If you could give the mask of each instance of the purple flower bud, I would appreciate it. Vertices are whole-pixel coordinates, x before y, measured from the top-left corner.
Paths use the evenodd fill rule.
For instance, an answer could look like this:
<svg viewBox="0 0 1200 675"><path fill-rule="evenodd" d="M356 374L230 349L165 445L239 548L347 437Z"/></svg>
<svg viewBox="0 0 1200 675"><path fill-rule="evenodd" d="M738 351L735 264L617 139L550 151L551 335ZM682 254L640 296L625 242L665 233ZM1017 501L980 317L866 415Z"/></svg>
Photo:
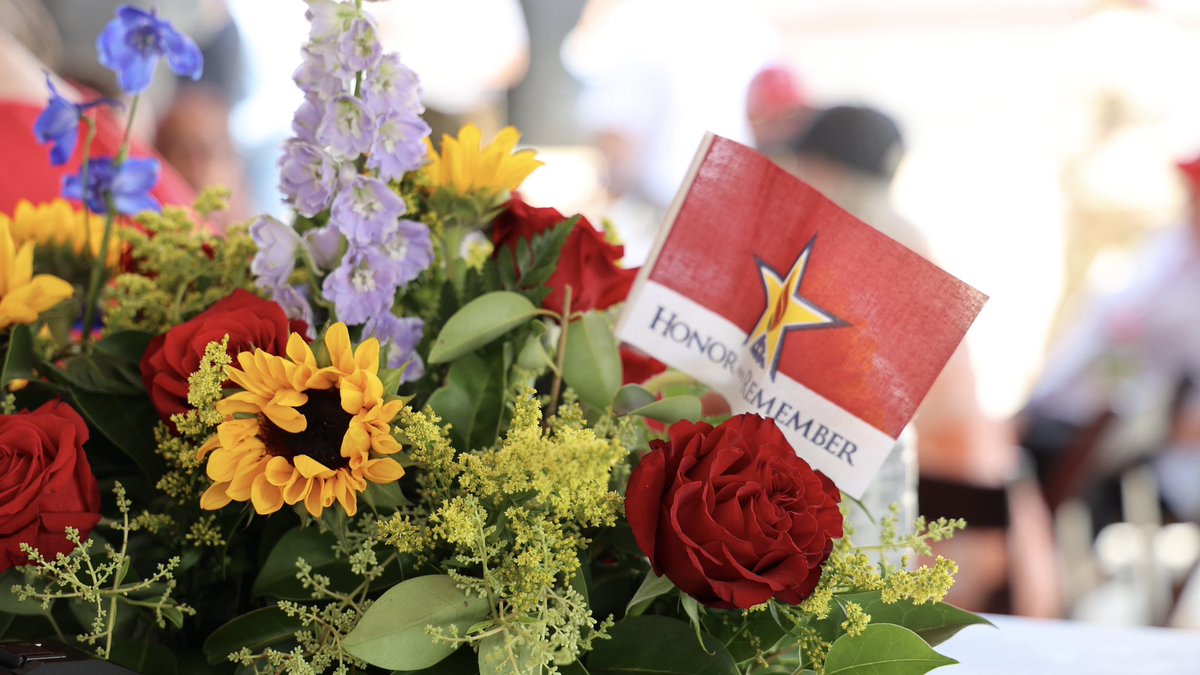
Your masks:
<svg viewBox="0 0 1200 675"><path fill-rule="evenodd" d="M396 228L398 219L407 211L404 201L379 179L359 175L339 191L333 202L330 221L353 244L361 246L383 242Z"/></svg>
<svg viewBox="0 0 1200 675"><path fill-rule="evenodd" d="M271 299L282 307L287 317L292 320L304 321L308 327L308 336L311 340L314 336L314 316L312 308L304 293L296 288L286 284L270 288Z"/></svg>
<svg viewBox="0 0 1200 675"><path fill-rule="evenodd" d="M298 139L307 143L316 144L316 132L323 118L325 108L324 103L312 95L308 95L294 113L292 128Z"/></svg>
<svg viewBox="0 0 1200 675"><path fill-rule="evenodd" d="M331 269L336 265L340 257L343 238L341 232L333 224L308 231L302 236L312 257L313 263L319 270L324 271Z"/></svg>
<svg viewBox="0 0 1200 675"><path fill-rule="evenodd" d="M349 95L339 95L328 102L324 117L317 131L317 139L323 145L329 147L332 154L337 158L350 159L369 152L374 138L376 127L374 118L364 107L360 99Z"/></svg>
<svg viewBox="0 0 1200 675"><path fill-rule="evenodd" d="M333 196L337 173L333 159L323 150L315 145L294 139L285 143L285 152L280 161L281 173L281 190L287 199L302 216L313 217L329 206Z"/></svg>
<svg viewBox="0 0 1200 675"><path fill-rule="evenodd" d="M395 316L389 311L367 321L363 330L363 337L375 337L382 343L386 367L390 369L400 368L407 364L402 382L415 381L425 374L424 363L415 351L422 338L425 323L421 319L413 317L400 318Z"/></svg>
<svg viewBox="0 0 1200 675"><path fill-rule="evenodd" d="M376 138L367 161L367 166L377 171L381 178L388 181L399 180L408 172L418 169L424 162L427 150L423 140L430 135L430 127L419 116L409 113L391 112L380 119Z"/></svg>
<svg viewBox="0 0 1200 675"><path fill-rule="evenodd" d="M268 288L285 285L294 269L298 250L303 245L295 229L270 216L262 216L249 227L249 234L259 249L251 262L251 271L254 275L260 288Z"/></svg>

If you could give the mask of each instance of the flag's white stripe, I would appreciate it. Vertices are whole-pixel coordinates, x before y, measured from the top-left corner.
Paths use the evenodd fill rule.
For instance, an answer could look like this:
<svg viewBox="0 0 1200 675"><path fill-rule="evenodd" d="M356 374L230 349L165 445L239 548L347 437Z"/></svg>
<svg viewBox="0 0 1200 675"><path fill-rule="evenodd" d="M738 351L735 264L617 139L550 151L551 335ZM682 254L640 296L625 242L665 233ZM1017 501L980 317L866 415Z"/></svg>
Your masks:
<svg viewBox="0 0 1200 675"><path fill-rule="evenodd" d="M745 333L730 321L681 294L647 279L643 279L635 302L627 302L617 328L617 338L643 350L667 364L690 375L722 394L729 402L734 413L751 412L774 418L800 456L834 480L840 489L859 499L896 441L888 435L781 372L772 381L765 369L753 360Z"/></svg>

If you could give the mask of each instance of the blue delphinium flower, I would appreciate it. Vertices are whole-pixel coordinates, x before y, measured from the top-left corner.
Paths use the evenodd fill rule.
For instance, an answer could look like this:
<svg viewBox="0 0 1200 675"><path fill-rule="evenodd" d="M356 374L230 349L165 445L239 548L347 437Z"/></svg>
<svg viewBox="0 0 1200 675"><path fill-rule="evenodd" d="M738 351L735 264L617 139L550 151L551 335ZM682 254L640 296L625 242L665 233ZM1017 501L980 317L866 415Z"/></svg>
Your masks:
<svg viewBox="0 0 1200 675"><path fill-rule="evenodd" d="M343 258L341 264L324 281L322 288L325 297L334 303L338 319L352 325L364 324L369 318L391 311L398 285L395 274L395 267L383 253L371 248L351 248Z"/></svg>
<svg viewBox="0 0 1200 675"><path fill-rule="evenodd" d="M63 197L85 202L90 211L99 214L107 214L108 208L106 193L111 192L114 206L117 213L125 215L134 215L147 211L161 211L161 204L149 193L159 180L160 165L156 159L128 159L117 167L111 158L97 158L90 160L86 190L80 175L67 176L64 180Z"/></svg>
<svg viewBox="0 0 1200 675"><path fill-rule="evenodd" d="M381 243L380 249L391 262L396 281L399 286L405 286L431 265L434 259L434 253L429 228L420 222L409 220L399 220Z"/></svg>
<svg viewBox="0 0 1200 675"><path fill-rule="evenodd" d="M308 327L307 336L311 339L315 337L313 333L314 325L314 314L310 303L301 290L286 284L267 289L271 299L282 307L287 317L292 320L304 321Z"/></svg>
<svg viewBox="0 0 1200 675"><path fill-rule="evenodd" d="M423 362L415 350L421 341L424 329L424 321L414 317L403 318L394 316L390 311L368 319L363 329L363 337L376 337L384 347L385 363L387 368L394 369L407 365L402 382L415 381L424 375L425 370Z"/></svg>
<svg viewBox="0 0 1200 675"><path fill-rule="evenodd" d="M322 121L317 131L317 139L322 145L327 146L336 158L353 158L369 152L375 135L376 127L375 119L363 105L361 99L350 95L340 95L329 101Z"/></svg>
<svg viewBox="0 0 1200 675"><path fill-rule="evenodd" d="M109 99L99 99L82 104L75 104L62 97L54 85L48 72L45 79L50 93L48 105L35 121L34 130L38 142L42 144L53 143L51 150L51 165L61 166L67 163L73 155L78 139L78 130L82 114L88 109L102 104L119 105L116 101Z"/></svg>
<svg viewBox="0 0 1200 675"><path fill-rule="evenodd" d="M365 245L382 242L396 227L397 220L407 211L404 201L379 179L356 175L348 184L343 186L334 199L329 220L354 244Z"/></svg>
<svg viewBox="0 0 1200 675"><path fill-rule="evenodd" d="M367 72L364 77L362 91L366 106L373 114L381 116L390 111L419 115L425 111L420 101L421 91L418 77L413 71L402 64L397 54L389 53L382 57L377 67Z"/></svg>
<svg viewBox="0 0 1200 675"><path fill-rule="evenodd" d="M165 56L171 70L178 75L195 80L199 79L203 69L203 57L196 43L189 37L177 31L169 22L159 19L153 11L149 13L131 6L123 6L117 10L116 18L109 23L97 38L97 50L101 64L117 73L119 88L129 94L139 94L148 88L159 59Z"/></svg>
<svg viewBox="0 0 1200 675"><path fill-rule="evenodd" d="M313 217L328 207L332 200L337 178L337 169L331 157L320 147L293 138L285 144L285 151L280 161L281 175L281 191L300 214L306 217Z"/></svg>
<svg viewBox="0 0 1200 675"><path fill-rule="evenodd" d="M286 284L294 269L297 254L304 245L294 228L270 216L262 216L249 227L249 233L258 250L251 262L251 270L261 288L272 288Z"/></svg>
<svg viewBox="0 0 1200 675"><path fill-rule="evenodd" d="M378 64L382 49L377 34L377 30L373 21L367 15L361 15L353 21L349 29L337 39L335 56L339 63L349 72L368 71Z"/></svg>
<svg viewBox="0 0 1200 675"><path fill-rule="evenodd" d="M293 80L306 95L322 102L328 101L337 96L348 93L348 83L345 73L340 73L328 62L327 51L310 44L303 47L301 63L293 73Z"/></svg>
<svg viewBox="0 0 1200 675"><path fill-rule="evenodd" d="M422 118L413 113L391 112L379 120L376 137L367 161L367 166L376 170L381 178L388 181L399 180L408 172L420 168L426 158L426 147L423 140L430 135L430 127Z"/></svg>

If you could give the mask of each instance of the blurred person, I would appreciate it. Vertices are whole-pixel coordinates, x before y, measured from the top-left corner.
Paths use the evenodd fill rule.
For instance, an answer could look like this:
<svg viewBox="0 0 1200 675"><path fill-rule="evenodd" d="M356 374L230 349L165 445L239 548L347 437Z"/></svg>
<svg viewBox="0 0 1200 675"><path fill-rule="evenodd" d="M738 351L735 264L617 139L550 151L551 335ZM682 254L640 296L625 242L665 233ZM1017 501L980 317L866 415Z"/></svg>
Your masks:
<svg viewBox="0 0 1200 675"><path fill-rule="evenodd" d="M767 67L758 72L750 82L747 92L746 111L755 148L769 157L776 158L788 155L788 144L806 127L812 112L808 99L799 79L791 69L783 65L776 64Z"/></svg>
<svg viewBox="0 0 1200 675"><path fill-rule="evenodd" d="M1038 616L1055 616L1059 613L1053 549L1048 519L1035 491L1013 484L1019 462L1013 441L1006 429L983 413L977 396L975 375L965 343L955 352L918 409L914 421L919 472L918 510L928 517L967 518L968 530L935 547L935 552L959 561L961 572L948 600L964 608L981 611L999 611ZM887 115L870 107L842 105L814 113L810 125L792 140L790 154L780 160L782 166L861 220L926 258L931 258L929 246L917 229L894 210L890 194L891 182L904 153L904 140L896 123Z"/></svg>
<svg viewBox="0 0 1200 675"><path fill-rule="evenodd" d="M1083 486L1074 490L1089 499L1096 529L1122 518L1119 494L1113 482L1122 471L1138 461L1151 461L1159 478L1159 487L1169 516L1200 522L1200 388L1200 243L1200 156L1177 166L1190 198L1186 219L1156 233L1134 258L1134 276L1126 286L1096 298L1070 325L1062 340L1056 345L1022 415L1024 444L1033 451L1044 484L1051 488L1068 448L1101 418L1111 415L1113 421L1105 431L1108 442L1098 446L1089 460Z"/></svg>
<svg viewBox="0 0 1200 675"><path fill-rule="evenodd" d="M607 190L613 203L608 214L625 244L625 262L632 267L643 263L652 245L661 217L675 196L706 130L749 145L753 140L746 112L748 86L756 74L776 60L777 37L771 25L748 4L734 0L589 0L576 27L563 43L562 56L567 70L583 84L577 110L583 127L606 159Z"/></svg>
<svg viewBox="0 0 1200 675"><path fill-rule="evenodd" d="M63 180L66 176L78 173L85 130L80 124L78 149L65 166L51 167L49 147L39 143L34 133L34 124L49 100L48 76L62 96L76 103L96 98L96 94L80 88L52 74L27 46L9 31L7 23L0 26L0 72L5 74L0 80L0 146L4 153L4 161L0 163L0 212L11 214L18 200L25 199L37 204L48 202L61 195ZM95 111L97 130L92 149L92 157L115 155L122 144L124 132L123 114L100 105ZM186 184L168 164L163 163L159 182L151 193L163 204L190 204L195 196ZM0 0L0 17L7 17L20 0ZM34 44L55 38L40 32L29 32L22 36ZM132 146L132 154L144 157L155 155L136 140ZM91 44L96 42L93 34Z"/></svg>
<svg viewBox="0 0 1200 675"><path fill-rule="evenodd" d="M244 165L232 138L229 127L230 105L219 89L206 85L188 85L180 88L158 123L153 144L165 160L176 169L190 186L197 191L210 187L222 187L231 189L229 210L219 215L222 226L254 216L254 210L246 182Z"/></svg>

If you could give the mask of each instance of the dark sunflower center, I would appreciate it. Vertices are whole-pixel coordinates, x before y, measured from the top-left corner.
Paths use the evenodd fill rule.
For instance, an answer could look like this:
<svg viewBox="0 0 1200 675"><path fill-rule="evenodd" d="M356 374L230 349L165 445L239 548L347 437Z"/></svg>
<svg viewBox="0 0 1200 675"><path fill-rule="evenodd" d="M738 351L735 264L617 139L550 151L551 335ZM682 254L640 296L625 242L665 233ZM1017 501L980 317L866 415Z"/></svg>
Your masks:
<svg viewBox="0 0 1200 675"><path fill-rule="evenodd" d="M341 407L339 390L335 389L305 391L309 400L296 410L307 419L306 429L298 433L290 433L278 427L264 416L260 416L259 435L269 454L292 460L298 455L307 455L333 470L348 467L348 459L340 455L341 445L352 416L345 412Z"/></svg>

